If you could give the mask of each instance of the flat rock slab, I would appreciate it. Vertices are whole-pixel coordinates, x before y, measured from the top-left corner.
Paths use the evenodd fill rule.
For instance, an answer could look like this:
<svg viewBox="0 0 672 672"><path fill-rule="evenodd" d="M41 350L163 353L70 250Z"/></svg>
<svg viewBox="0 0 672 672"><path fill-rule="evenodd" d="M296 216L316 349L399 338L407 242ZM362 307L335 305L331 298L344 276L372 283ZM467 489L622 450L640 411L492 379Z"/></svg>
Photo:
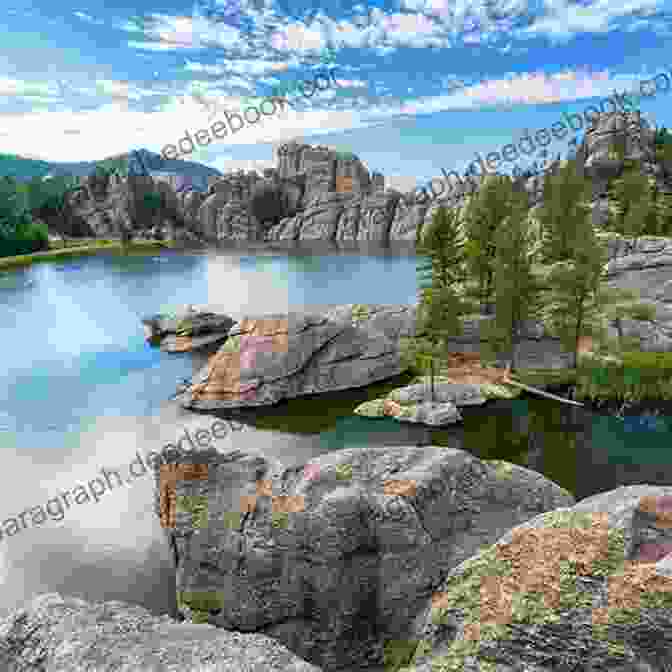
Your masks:
<svg viewBox="0 0 672 672"><path fill-rule="evenodd" d="M58 672L131 672L160 670L166 672L321 672L318 668L297 657L275 640L260 634L234 633L208 625L180 624L167 617L157 617L141 607L114 601L92 604L76 598L50 593L35 598L25 610L18 610L0 622L0 669L12 672L31 669Z"/></svg>
<svg viewBox="0 0 672 672"><path fill-rule="evenodd" d="M480 385L470 384L434 383L434 401L441 403L449 402L457 406L483 405L487 398L482 394ZM386 397L403 405L413 403L431 401L431 387L424 384L414 384L394 390Z"/></svg>

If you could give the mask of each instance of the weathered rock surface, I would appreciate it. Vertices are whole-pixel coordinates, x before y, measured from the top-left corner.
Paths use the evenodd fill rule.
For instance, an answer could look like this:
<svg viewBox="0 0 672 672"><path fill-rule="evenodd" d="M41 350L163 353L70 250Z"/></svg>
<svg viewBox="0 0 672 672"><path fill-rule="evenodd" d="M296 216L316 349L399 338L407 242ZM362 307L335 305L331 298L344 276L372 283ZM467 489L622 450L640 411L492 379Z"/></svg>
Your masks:
<svg viewBox="0 0 672 672"><path fill-rule="evenodd" d="M177 559L177 590L210 595L217 607L199 615L224 628L261 632L275 638L302 657L329 671L361 669L368 662L380 666L386 641L409 638L411 625L447 572L485 545L492 543L513 526L530 519L538 513L575 503L571 495L539 474L513 465L503 478L501 465L484 462L459 449L403 447L344 449L315 458L302 468L285 470L263 456L209 451L185 452L167 457L171 464L156 469L155 505ZM175 507L187 495L200 516Z"/></svg>
<svg viewBox="0 0 672 672"><path fill-rule="evenodd" d="M159 344L162 350L169 352L183 352L195 350L208 345L219 342L227 338L230 330L236 322L230 316L216 314L212 312L194 310L189 308L175 315L159 315L143 318L141 322L145 328L146 339L154 345Z"/></svg>
<svg viewBox="0 0 672 672"><path fill-rule="evenodd" d="M52 213L40 213L51 230L69 236L85 236L106 238L120 236L124 230L140 238L158 237L151 231L160 230L161 238L174 240L188 238L184 232L196 233L196 223L193 217L193 196L187 209L184 205L187 193L197 193L192 191L177 195L173 186L164 180L141 175L122 176L115 174L107 176L95 175L79 179L79 188L69 193L65 198L64 219Z"/></svg>
<svg viewBox="0 0 672 672"><path fill-rule="evenodd" d="M416 621L415 643L423 641L408 672L430 672L437 665L468 672L489 669L499 672L549 672L562 669L589 670L643 670L661 672L672 666L672 488L642 485L623 487L582 500L576 505L541 515L507 532L495 545L480 552L450 572Z"/></svg>
<svg viewBox="0 0 672 672"><path fill-rule="evenodd" d="M451 402L442 402L423 401L403 406L396 404L397 408L390 415L400 422L405 422L430 426L443 426L457 423L461 421L462 417L455 404Z"/></svg>
<svg viewBox="0 0 672 672"><path fill-rule="evenodd" d="M354 409L354 414L369 418L391 417L401 422L419 423L434 426L452 424L462 421L458 408L463 406L482 405L490 398L514 398L520 395L521 389L508 389L504 386L492 383L477 384L457 383L445 380L439 377L434 383L434 400L432 400L429 380L393 390L384 397L364 402Z"/></svg>
<svg viewBox="0 0 672 672"><path fill-rule="evenodd" d="M608 283L610 287L639 291L641 303L650 303L655 308L655 317L654 321L644 320L622 319L620 324L623 336L633 338L639 341L638 347L644 352L672 352L672 308L669 304L669 284L672 279L672 239L655 237L643 237L637 240L615 236L607 241L610 259L607 265ZM618 334L615 321L611 321L609 329L610 335L615 338Z"/></svg>
<svg viewBox="0 0 672 672"><path fill-rule="evenodd" d="M322 312L292 312L287 314L246 317L228 331L228 340L194 377L191 388L177 397L185 408L205 410L234 408L274 404L283 399L362 386L401 374L406 367L402 364L399 352L399 337L412 335L415 330L415 306L347 305L326 309Z"/></svg>
<svg viewBox="0 0 672 672"><path fill-rule="evenodd" d="M167 617L155 617L143 608L116 601L92 604L76 598L50 593L35 598L25 610L18 610L0 622L0 668L5 672L21 672L42 670L52 672L136 672L140 671L187 672L320 672L318 668L297 657L276 641L260 634L243 634L215 628L209 625L178 623Z"/></svg>
<svg viewBox="0 0 672 672"><path fill-rule="evenodd" d="M437 197L426 198L385 188L383 175L377 173L372 176L356 155L346 157L331 148L295 143L289 143L277 157L277 168L266 169L262 177L255 171L237 171L209 179L208 194L187 197L187 192L176 193L177 176L151 178L136 176L102 186L97 182L84 182L84 188L69 220L67 235L118 235L122 226L132 229L144 229L170 222L211 240L264 241L330 241L336 244L371 241L383 243L416 241L438 207L463 207L483 183L483 176L462 177L459 184L453 175L449 189L444 176L432 180ZM595 118L576 154L582 171L592 182L591 210L593 223L598 227L607 223L610 207L607 191L611 181L622 173L627 161L640 160L643 173L655 179L658 191L672 193L672 172L655 158L654 129L647 128L638 113L610 113ZM148 191L157 192L162 200L150 223L138 222L133 204ZM251 198L260 189L275 194L276 210L265 212L263 223L250 213ZM544 175L517 178L530 196L533 207L542 203ZM625 155L623 160L614 157L614 147L625 138ZM562 162L554 161L545 174L552 174Z"/></svg>

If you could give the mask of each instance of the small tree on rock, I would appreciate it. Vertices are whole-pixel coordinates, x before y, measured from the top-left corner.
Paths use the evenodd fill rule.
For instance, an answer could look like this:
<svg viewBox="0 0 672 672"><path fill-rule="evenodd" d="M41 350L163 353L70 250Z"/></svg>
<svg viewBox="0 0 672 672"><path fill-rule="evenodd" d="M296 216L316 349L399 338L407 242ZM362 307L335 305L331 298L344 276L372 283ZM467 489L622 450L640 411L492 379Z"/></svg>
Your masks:
<svg viewBox="0 0 672 672"><path fill-rule="evenodd" d="M418 256L418 273L420 301L417 309L416 332L418 336L407 343L404 356L422 370L430 372L431 400L435 399L434 382L437 363L445 356L447 339L463 332L460 316L464 311L464 303L462 297L462 284L465 278L463 240L459 223L459 212L441 207L434 213L430 226L417 246Z"/></svg>

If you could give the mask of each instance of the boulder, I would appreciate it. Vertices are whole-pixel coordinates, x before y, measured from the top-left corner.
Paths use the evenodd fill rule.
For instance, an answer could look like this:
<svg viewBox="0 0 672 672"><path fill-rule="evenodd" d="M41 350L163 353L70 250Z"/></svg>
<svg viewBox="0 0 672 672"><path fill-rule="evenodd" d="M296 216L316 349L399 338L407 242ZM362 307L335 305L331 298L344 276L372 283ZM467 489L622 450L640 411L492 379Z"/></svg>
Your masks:
<svg viewBox="0 0 672 672"><path fill-rule="evenodd" d="M495 544L482 550L449 572L416 621L414 637L406 642L416 650L408 672L429 672L439 665L467 672L490 669L500 672L549 672L559 670L664 670L672 667L672 543L672 488L639 485L619 488L587 498L572 506L545 513L507 532Z"/></svg>
<svg viewBox="0 0 672 672"><path fill-rule="evenodd" d="M236 322L230 316L216 314L212 312L194 310L190 307L174 315L166 315L160 314L144 318L141 321L145 329L146 340L154 345L159 344L162 350L170 352L182 352L194 350L218 342L227 338L230 330Z"/></svg>
<svg viewBox="0 0 672 672"><path fill-rule="evenodd" d="M0 621L0 669L7 672L17 672L25 670L48 670L56 672L129 672L156 670L167 672L238 672L256 670L260 672L321 672L318 668L297 657L276 641L261 634L243 634L215 628L209 625L178 623L167 616L157 617L141 607L117 601L91 604L74 597L64 597L56 593L47 593L33 599L25 609L17 610Z"/></svg>
<svg viewBox="0 0 672 672"><path fill-rule="evenodd" d="M428 401L423 401L405 405L404 406L398 405L398 411L389 414L398 421L417 424L423 424L429 426L443 426L460 422L462 417L454 403L448 402L440 403Z"/></svg>
<svg viewBox="0 0 672 672"><path fill-rule="evenodd" d="M185 408L202 410L225 409L271 405L285 399L358 387L399 375L405 370L399 351L399 337L413 335L415 328L415 308L411 306L349 304L325 309L321 312L297 311L283 314L245 317L228 332L229 339L194 377L190 389L179 394L178 399Z"/></svg>
<svg viewBox="0 0 672 672"><path fill-rule="evenodd" d="M259 631L280 641L293 652L327 671L363 669L367 664L382 665L386 641L408 639L418 614L447 573L481 547L495 542L504 532L542 512L575 503L570 493L536 473L514 465L503 478L501 465L491 465L462 450L434 447L366 447L335 451L315 458L301 468L281 469L275 461L237 451L225 455L211 450L167 452L165 466L155 465L155 507L176 557L178 595L206 594L217 607L199 615L214 625L241 631ZM177 509L175 502L188 500L190 511ZM190 615L182 600L180 610Z"/></svg>
<svg viewBox="0 0 672 672"><path fill-rule="evenodd" d="M439 382L434 385L434 400L441 403L450 402L457 406L482 405L487 399L482 394L479 384L463 384L443 383ZM430 400L431 390L428 384L415 384L392 391L387 397L403 405Z"/></svg>

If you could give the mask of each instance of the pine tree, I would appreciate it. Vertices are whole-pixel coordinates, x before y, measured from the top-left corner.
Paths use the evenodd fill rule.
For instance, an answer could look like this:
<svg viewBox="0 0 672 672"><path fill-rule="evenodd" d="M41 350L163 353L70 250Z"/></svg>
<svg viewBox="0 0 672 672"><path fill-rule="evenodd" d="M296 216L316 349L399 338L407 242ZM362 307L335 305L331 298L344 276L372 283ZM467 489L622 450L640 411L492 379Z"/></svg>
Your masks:
<svg viewBox="0 0 672 672"><path fill-rule="evenodd" d="M584 228L584 235L576 238L574 250L570 258L554 262L548 277L551 286L546 307L549 317L548 322L552 329L561 339L563 345L572 355L572 368L576 368L578 360L579 337L593 334L600 309L600 282L605 278L604 270L607 258L606 251L599 243L592 229ZM580 222L567 222L575 231L581 227Z"/></svg>
<svg viewBox="0 0 672 672"><path fill-rule="evenodd" d="M587 202L589 182L580 175L576 161L570 161L559 169L556 175L550 176L544 183L543 195L544 199L537 216L542 228L544 263L550 263L571 257L578 241L584 234L587 225L590 207Z"/></svg>
<svg viewBox="0 0 672 672"><path fill-rule="evenodd" d="M660 190L657 195L655 207L657 218L657 227L658 235L663 236L669 236L672 232L672 191Z"/></svg>
<svg viewBox="0 0 672 672"><path fill-rule="evenodd" d="M494 266L494 291L495 301L494 340L498 341L499 347L511 351L511 366L514 370L517 365L517 353L520 341L522 321L538 317L540 313L540 294L541 288L532 272L533 257L536 253L536 239L528 218L529 206L527 194L518 194L514 200L512 213L502 224L495 235L496 251Z"/></svg>
<svg viewBox="0 0 672 672"><path fill-rule="evenodd" d="M641 218L644 207L641 201L649 198L649 187L647 177L642 175L638 166L633 166L627 170L618 178L614 180L609 191L610 198L615 215L611 224L614 229L623 235L639 234L640 230L636 218ZM636 210L635 214L629 217L630 210Z"/></svg>
<svg viewBox="0 0 672 672"><path fill-rule="evenodd" d="M466 307L460 293L465 279L464 260L464 242L459 223L459 212L441 207L435 212L428 231L423 235L421 243L417 246L418 254L418 273L420 300L417 312L416 334L425 334L407 342L403 357L410 358L419 368L430 371L431 398L433 402L436 365L445 353L445 342L463 331L460 316Z"/></svg>
<svg viewBox="0 0 672 672"><path fill-rule="evenodd" d="M476 275L478 282L478 289L482 312L490 313L488 304L493 291L493 266L495 254L494 234L504 219L510 215L513 190L511 179L507 176L494 175L486 179L479 190L470 201L465 212L465 220L467 235L466 249L468 270Z"/></svg>
<svg viewBox="0 0 672 672"><path fill-rule="evenodd" d="M466 280L464 240L460 224L460 211L455 209L448 209L441 205L435 212L428 230L424 231L421 240L415 248L418 255L418 273L421 286L431 286L433 277L437 277L438 287L448 287Z"/></svg>

